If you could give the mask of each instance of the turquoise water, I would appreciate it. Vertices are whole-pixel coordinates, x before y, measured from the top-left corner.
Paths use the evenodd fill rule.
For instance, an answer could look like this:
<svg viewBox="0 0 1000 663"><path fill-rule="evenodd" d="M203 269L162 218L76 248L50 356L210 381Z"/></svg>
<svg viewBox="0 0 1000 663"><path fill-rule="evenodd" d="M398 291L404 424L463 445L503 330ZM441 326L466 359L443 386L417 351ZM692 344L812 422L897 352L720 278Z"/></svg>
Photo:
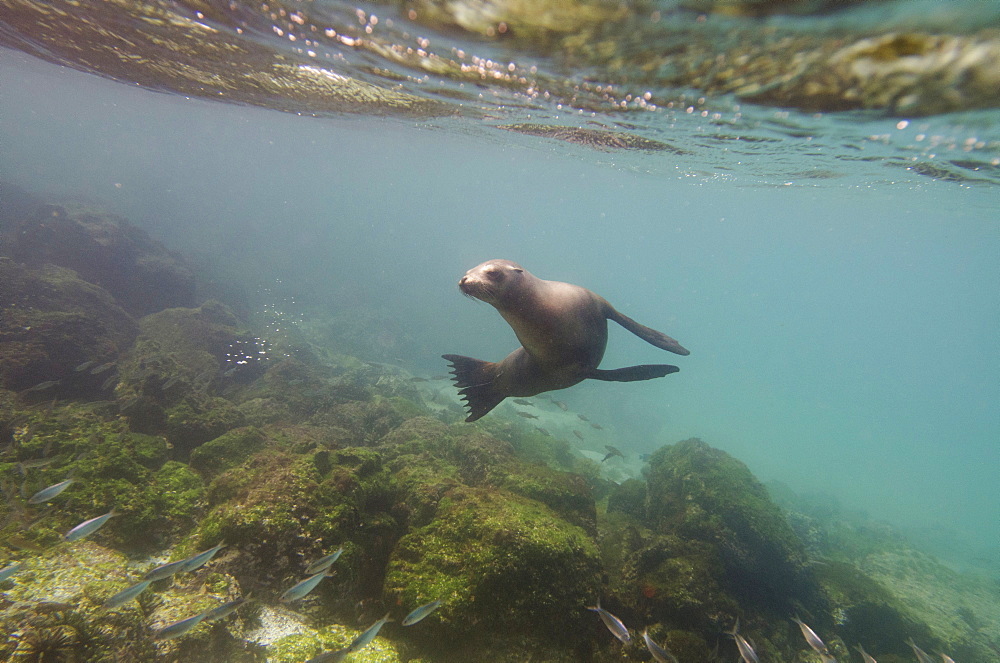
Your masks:
<svg viewBox="0 0 1000 663"><path fill-rule="evenodd" d="M148 92L6 52L2 54L2 178L34 190L100 201L249 292L270 286L308 307L375 310L397 329L390 353L417 373L444 373L443 352L498 359L516 346L514 336L493 309L459 296L455 282L465 270L491 257L513 258L543 278L573 282L597 291L628 315L677 337L693 354L677 360L682 372L651 383L584 383L558 396L605 427L606 434L588 441L596 451L607 440L637 454L695 435L741 459L764 481L781 481L801 493L829 493L847 507L896 524L955 565L996 565L1000 496L994 484L1000 468L1000 356L995 342L1000 319L1000 239L997 186L933 180L902 170L886 170L875 177L868 163L828 179L767 176L769 154L750 164L721 148L710 154L711 166L671 154L602 152L545 139L484 132L470 119L405 120L358 117L316 119ZM663 354L615 328L603 367L662 362ZM895 119L875 119L853 129L905 141ZM778 151L783 170L809 173L815 157ZM842 118L809 120L835 133Z"/></svg>

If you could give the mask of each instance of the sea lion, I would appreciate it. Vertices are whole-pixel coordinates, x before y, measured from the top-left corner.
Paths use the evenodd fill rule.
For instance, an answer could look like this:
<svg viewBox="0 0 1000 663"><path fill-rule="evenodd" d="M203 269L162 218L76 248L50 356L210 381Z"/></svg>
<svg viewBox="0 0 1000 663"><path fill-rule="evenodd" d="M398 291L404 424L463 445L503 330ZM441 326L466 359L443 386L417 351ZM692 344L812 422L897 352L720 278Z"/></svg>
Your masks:
<svg viewBox="0 0 1000 663"><path fill-rule="evenodd" d="M604 354L607 341L607 320L612 320L654 346L682 355L690 354L677 341L660 332L640 324L614 309L605 299L582 287L566 283L539 279L514 262L499 259L488 261L468 271L458 282L463 294L493 305L513 329L522 346L497 363L456 355L443 355L451 364L455 383L469 411L467 422L478 420L508 396L526 397L575 385L585 379L626 382L659 378L678 371L678 367L670 365L641 365L609 370L597 369Z"/></svg>

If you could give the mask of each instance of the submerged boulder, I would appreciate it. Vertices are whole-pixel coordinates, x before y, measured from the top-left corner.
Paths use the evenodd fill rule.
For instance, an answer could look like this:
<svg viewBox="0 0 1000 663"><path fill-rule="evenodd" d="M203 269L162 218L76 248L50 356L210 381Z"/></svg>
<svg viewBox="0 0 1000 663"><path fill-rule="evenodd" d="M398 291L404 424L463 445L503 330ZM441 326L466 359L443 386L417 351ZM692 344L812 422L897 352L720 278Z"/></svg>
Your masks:
<svg viewBox="0 0 1000 663"><path fill-rule="evenodd" d="M17 391L30 390L27 395L39 400L98 392L111 375L112 361L132 343L138 331L136 323L104 289L80 279L74 271L48 264L33 268L0 256L0 387Z"/></svg>
<svg viewBox="0 0 1000 663"><path fill-rule="evenodd" d="M78 206L40 205L17 224L10 236L8 251L15 260L34 266L50 263L74 270L85 280L107 289L124 308L134 315L140 316L170 307L189 306L193 303L195 288L193 272L180 257L153 239L143 230L130 224L124 219L99 210Z"/></svg>
<svg viewBox="0 0 1000 663"><path fill-rule="evenodd" d="M743 604L771 611L790 610L792 600L809 601L816 590L815 582L806 567L807 558L804 547L788 524L783 513L770 499L766 490L744 464L723 451L715 449L698 439L690 439L659 450L650 458L647 476L648 488L646 522L653 531L674 534L686 540L706 543L712 546L722 567L721 581L729 592Z"/></svg>
<svg viewBox="0 0 1000 663"><path fill-rule="evenodd" d="M389 600L409 610L438 598L444 603L414 634L428 650L455 650L456 643L470 654L468 660L482 660L472 653L488 643L506 639L512 647L520 637L572 649L574 641L585 641L589 623L584 617L586 605L590 605L599 582L600 562L597 546L583 529L567 522L542 503L503 490L457 486L442 496L435 516L427 525L414 529L400 540L389 563L384 588Z"/></svg>

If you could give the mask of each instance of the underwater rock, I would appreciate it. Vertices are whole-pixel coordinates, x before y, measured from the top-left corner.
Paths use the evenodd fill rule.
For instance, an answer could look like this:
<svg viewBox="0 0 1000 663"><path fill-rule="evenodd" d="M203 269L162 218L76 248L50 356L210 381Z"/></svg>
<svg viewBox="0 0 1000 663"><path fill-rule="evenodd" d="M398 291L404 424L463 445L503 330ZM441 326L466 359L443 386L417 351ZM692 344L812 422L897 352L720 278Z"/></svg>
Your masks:
<svg viewBox="0 0 1000 663"><path fill-rule="evenodd" d="M405 611L439 598L444 603L413 632L428 651L440 650L445 643L453 653L456 643L469 661L494 660L475 643L500 638L511 644L525 640L561 646L566 652L585 640L590 626L583 613L599 583L600 562L596 545L583 529L568 523L543 504L502 490L456 486L443 495L434 518L425 526L414 529L399 540L386 572L385 595L390 603L399 603Z"/></svg>
<svg viewBox="0 0 1000 663"><path fill-rule="evenodd" d="M995 65L1000 59L1000 45L995 36L965 36L935 35L915 33L892 33L858 40L804 66L801 72L766 85L759 91L739 95L746 101L815 110L885 109L895 115L923 116L970 109L995 108L1000 104L1000 69Z"/></svg>
<svg viewBox="0 0 1000 663"><path fill-rule="evenodd" d="M170 307L189 306L193 303L195 288L193 272L178 254L166 250L161 243L150 238L145 231L128 223L125 219L97 210L77 205L67 206L43 205L21 221L12 232L9 250L15 260L34 266L50 263L76 271L82 279L100 286L112 294L121 306L134 315L140 316Z"/></svg>
<svg viewBox="0 0 1000 663"><path fill-rule="evenodd" d="M240 329L235 315L224 304L211 300L196 308L173 308L149 315L140 320L140 335L119 366L119 383L116 390L122 412L135 430L151 433L168 433L171 440L183 453L243 423L243 417L231 401L219 398L215 394L226 382L235 380L239 374L259 375L267 364L266 355L243 364L235 364L230 358L233 347L256 342L253 336Z"/></svg>
<svg viewBox="0 0 1000 663"><path fill-rule="evenodd" d="M186 465L169 461L167 443L162 437L144 435L130 431L110 413L102 413L84 404L68 404L51 410L29 412L14 434L14 464L0 464L0 478L5 484L24 485L27 494L72 476L74 483L48 505L25 507L16 499L0 533L0 539L14 537L33 546L52 545L73 526L115 508L117 516L93 536L100 543L110 542L127 550L152 550L164 548L177 536L191 529L204 504L204 485L200 477ZM17 465L33 467L22 477Z"/></svg>
<svg viewBox="0 0 1000 663"><path fill-rule="evenodd" d="M50 264L34 268L17 263L9 258L0 257L0 386L17 391L30 390L25 395L34 400L50 400L56 396L91 396L101 390L109 375L74 370L84 362L109 362L131 344L138 331L135 321L100 287L82 280L73 271Z"/></svg>
<svg viewBox="0 0 1000 663"><path fill-rule="evenodd" d="M701 12L706 12L728 16L762 17L774 14L811 14L840 9L853 4L861 4L872 0L680 0L679 5L685 9ZM885 2L890 0L874 0Z"/></svg>
<svg viewBox="0 0 1000 663"><path fill-rule="evenodd" d="M442 0L409 0L404 4L413 21L440 30L459 28L476 35L494 38L515 39L520 43L531 44L537 48L550 43L558 36L592 29L606 22L623 20L632 13L626 4L593 0L488 0L474 3L459 3Z"/></svg>
<svg viewBox="0 0 1000 663"><path fill-rule="evenodd" d="M131 661L154 660L154 653L143 613L135 602L109 612L101 609L103 601L132 582L126 572L126 557L87 540L70 545L53 547L26 560L24 569L17 575L12 588L5 591L5 599L0 607L0 628L7 637L0 641L0 658L9 661Z"/></svg>
<svg viewBox="0 0 1000 663"><path fill-rule="evenodd" d="M656 532L672 533L686 540L704 542L713 546L723 566L722 582L728 591L743 604L779 611L788 610L793 599L810 604L817 598L815 582L807 570L804 547L787 523L783 514L745 465L728 454L697 439L690 439L661 449L651 455L647 474L648 490L647 525Z"/></svg>

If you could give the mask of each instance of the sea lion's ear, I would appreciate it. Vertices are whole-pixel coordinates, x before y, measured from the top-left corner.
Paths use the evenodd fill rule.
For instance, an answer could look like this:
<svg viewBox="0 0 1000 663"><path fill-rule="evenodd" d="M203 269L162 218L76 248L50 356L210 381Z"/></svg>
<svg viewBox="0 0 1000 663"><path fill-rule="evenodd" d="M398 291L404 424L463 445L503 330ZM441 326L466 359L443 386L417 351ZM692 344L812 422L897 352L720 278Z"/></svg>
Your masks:
<svg viewBox="0 0 1000 663"><path fill-rule="evenodd" d="M519 267L516 267L512 270L518 273L523 273L524 271L524 269Z"/></svg>

